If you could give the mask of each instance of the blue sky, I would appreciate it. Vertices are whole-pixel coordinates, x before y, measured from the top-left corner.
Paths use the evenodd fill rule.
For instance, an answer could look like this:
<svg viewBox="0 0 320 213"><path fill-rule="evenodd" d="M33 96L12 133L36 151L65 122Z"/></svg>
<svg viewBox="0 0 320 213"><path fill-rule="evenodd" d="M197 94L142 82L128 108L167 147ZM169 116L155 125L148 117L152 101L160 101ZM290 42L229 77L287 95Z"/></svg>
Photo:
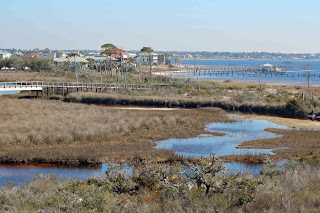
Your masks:
<svg viewBox="0 0 320 213"><path fill-rule="evenodd" d="M98 49L103 43L113 43L122 48L129 50L140 49L144 46L150 46L157 50L218 51L233 51L237 52L248 51L289 52L320 52L320 1L314 0L197 0L124 0L118 1L112 0L0 0L0 48L13 48L32 49L37 47L42 48L48 47L52 49Z"/></svg>

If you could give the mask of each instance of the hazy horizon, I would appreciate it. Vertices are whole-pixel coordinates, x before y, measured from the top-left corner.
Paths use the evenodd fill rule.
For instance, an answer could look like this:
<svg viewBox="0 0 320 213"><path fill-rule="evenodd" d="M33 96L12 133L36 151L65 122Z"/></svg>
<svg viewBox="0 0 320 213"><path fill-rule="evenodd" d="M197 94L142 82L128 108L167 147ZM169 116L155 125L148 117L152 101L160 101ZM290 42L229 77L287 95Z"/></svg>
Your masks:
<svg viewBox="0 0 320 213"><path fill-rule="evenodd" d="M31 0L27 1L19 0L0 0L0 30L0 48L32 49L36 48L65 49L83 49L98 50L103 43L112 43L126 50L138 50L145 46L150 46L157 51L228 52L257 52L280 53L320 53L320 30L318 26L320 22L320 14L317 9L320 5L320 2L313 0L302 1L292 0L277 1L273 0L245 0L241 1L233 0L222 1L214 0L193 0L187 1L179 0L173 1L165 0L160 2L143 0L137 1L122 0L121 3L108 0L94 0L90 1L78 0L71 0L65 1L61 0L49 1Z"/></svg>
<svg viewBox="0 0 320 213"><path fill-rule="evenodd" d="M212 51L196 50L192 51L182 50L156 50L156 49L153 51L158 52L164 52L162 53L170 52L186 52L191 53L202 52L206 52L229 53L258 53L277 54L303 54L320 54L320 52L311 53L309 52L302 52L298 53L286 52L288 53L282 52L273 52L255 51L248 52L242 51L233 52L231 51ZM66 49L48 48L52 51L62 51L66 50L75 51L82 51L86 50L97 51L101 50L101 48L95 49L76 49L78 48L72 49ZM39 47L32 48L26 49L18 48L12 47L14 48L2 48L0 45L0 50L3 49L12 49L23 50L34 51L32 50L37 49L43 50L47 48L48 47L43 48L38 48ZM126 51L131 52L140 52L140 50L131 50L125 49Z"/></svg>

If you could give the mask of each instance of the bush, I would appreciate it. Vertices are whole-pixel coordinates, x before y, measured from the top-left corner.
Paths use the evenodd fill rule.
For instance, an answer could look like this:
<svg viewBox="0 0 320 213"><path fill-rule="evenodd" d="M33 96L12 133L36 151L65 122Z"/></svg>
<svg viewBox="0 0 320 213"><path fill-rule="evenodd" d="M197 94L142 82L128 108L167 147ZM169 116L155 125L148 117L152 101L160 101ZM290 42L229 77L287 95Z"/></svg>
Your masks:
<svg viewBox="0 0 320 213"><path fill-rule="evenodd" d="M293 99L288 101L285 108L286 112L286 115L293 117L304 118L306 113L305 114L304 106L303 102L300 100Z"/></svg>

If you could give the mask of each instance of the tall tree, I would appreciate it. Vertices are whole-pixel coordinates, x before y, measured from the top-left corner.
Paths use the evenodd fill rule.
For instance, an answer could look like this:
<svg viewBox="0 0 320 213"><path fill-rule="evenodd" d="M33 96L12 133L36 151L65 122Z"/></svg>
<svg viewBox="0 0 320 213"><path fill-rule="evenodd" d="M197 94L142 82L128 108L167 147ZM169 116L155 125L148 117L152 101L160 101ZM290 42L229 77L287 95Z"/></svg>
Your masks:
<svg viewBox="0 0 320 213"><path fill-rule="evenodd" d="M92 69L95 63L95 60L91 58L89 58L87 59L89 68Z"/></svg>
<svg viewBox="0 0 320 213"><path fill-rule="evenodd" d="M117 50L117 48L114 44L109 43L101 45L101 49L102 48L105 50L100 54L104 54L109 57L109 64L108 68L110 72L110 73L112 77L112 68L113 66L112 55L116 54ZM107 61L106 59L105 64L106 65L107 65ZM106 70L106 66L105 65L105 68Z"/></svg>
<svg viewBox="0 0 320 213"><path fill-rule="evenodd" d="M69 70L70 68L72 63L70 61L66 61L62 64L64 64L64 66L67 71L65 78L67 78L69 75Z"/></svg>
<svg viewBox="0 0 320 213"><path fill-rule="evenodd" d="M148 55L150 68L150 77L152 77L152 66L151 53L155 52L154 51L151 47L143 47L140 52L145 53L149 54Z"/></svg>
<svg viewBox="0 0 320 213"><path fill-rule="evenodd" d="M76 60L77 57L79 57L81 56L77 53L75 52L70 54L66 57L69 58L70 58L73 63L74 68L75 72L75 75L76 81L78 84L78 72Z"/></svg>

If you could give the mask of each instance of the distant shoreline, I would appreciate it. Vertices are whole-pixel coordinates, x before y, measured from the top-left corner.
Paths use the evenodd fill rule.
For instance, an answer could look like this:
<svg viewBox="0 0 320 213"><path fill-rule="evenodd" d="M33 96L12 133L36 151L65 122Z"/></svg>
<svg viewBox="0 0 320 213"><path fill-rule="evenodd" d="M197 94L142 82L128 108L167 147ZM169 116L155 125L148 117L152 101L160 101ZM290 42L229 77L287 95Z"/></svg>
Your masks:
<svg viewBox="0 0 320 213"><path fill-rule="evenodd" d="M205 58L196 58L198 59L192 58L194 59L190 58L178 58L181 60L189 60L187 61L193 60L197 61L210 60L220 60L233 61L231 60L238 61L242 60L245 61L260 61L258 60L265 61L320 61L320 59L313 59L315 60L310 59L306 60L304 59L221 59L211 58L213 59Z"/></svg>

